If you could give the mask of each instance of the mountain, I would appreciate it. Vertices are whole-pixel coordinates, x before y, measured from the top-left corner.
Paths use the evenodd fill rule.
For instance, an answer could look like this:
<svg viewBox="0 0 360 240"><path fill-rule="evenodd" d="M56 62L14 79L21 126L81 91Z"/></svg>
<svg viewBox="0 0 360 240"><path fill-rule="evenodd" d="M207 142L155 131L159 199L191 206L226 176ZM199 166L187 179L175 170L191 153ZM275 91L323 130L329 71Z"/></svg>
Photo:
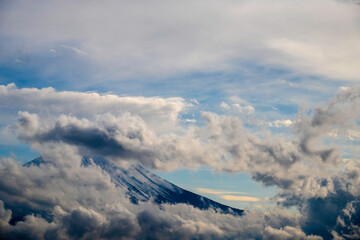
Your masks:
<svg viewBox="0 0 360 240"><path fill-rule="evenodd" d="M101 167L104 171L108 173L114 183L119 187L125 188L132 203L137 204L141 201L147 201L151 200L158 204L164 203L173 204L183 203L191 205L202 210L209 209L213 209L218 212L225 213L230 213L236 215L243 215L243 210L230 207L216 202L210 199L181 188L150 172L140 164L134 164L127 168L121 168L101 157L94 157L84 156L82 160L82 165L86 167L92 164L95 164ZM39 157L23 165L27 167L34 166L38 166L47 163L40 157Z"/></svg>

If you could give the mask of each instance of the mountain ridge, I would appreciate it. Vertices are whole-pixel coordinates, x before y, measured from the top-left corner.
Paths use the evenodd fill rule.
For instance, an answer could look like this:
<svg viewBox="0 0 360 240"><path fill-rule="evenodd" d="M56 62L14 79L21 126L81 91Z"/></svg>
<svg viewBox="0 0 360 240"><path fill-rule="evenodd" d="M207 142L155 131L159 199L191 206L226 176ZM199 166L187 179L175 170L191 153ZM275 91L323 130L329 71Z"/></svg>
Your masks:
<svg viewBox="0 0 360 240"><path fill-rule="evenodd" d="M237 215L242 215L244 211L239 209L230 207L212 200L208 198L179 187L156 175L145 168L140 164L133 164L127 169L119 167L102 157L87 156L83 156L82 161L82 166L86 167L93 164L100 166L102 170L109 174L112 182L114 182L117 187L121 187L126 189L130 201L134 204L138 204L139 202L152 201L160 205L164 203L171 204L177 204L181 203L191 205L202 210L212 209L217 212L221 213ZM37 166L48 163L41 156L24 164L25 167Z"/></svg>

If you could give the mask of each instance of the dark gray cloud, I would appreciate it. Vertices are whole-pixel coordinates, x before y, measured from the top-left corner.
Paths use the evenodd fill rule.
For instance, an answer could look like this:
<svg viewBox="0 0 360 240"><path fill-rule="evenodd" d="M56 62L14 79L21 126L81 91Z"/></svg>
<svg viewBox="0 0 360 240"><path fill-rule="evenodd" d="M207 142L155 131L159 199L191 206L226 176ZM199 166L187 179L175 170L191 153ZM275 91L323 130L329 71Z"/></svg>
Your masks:
<svg viewBox="0 0 360 240"><path fill-rule="evenodd" d="M275 174L267 173L269 172L263 173L255 172L252 177L254 180L262 183L266 186L278 186L283 189L288 189L294 182L294 180L290 179L284 179L278 178Z"/></svg>
<svg viewBox="0 0 360 240"><path fill-rule="evenodd" d="M38 115L25 112L20 112L18 122L20 139L34 143L44 144L49 142L56 143L64 143L70 145L76 146L84 152L91 152L92 154L129 160L136 160L141 162L148 166L154 167L154 162L156 158L156 153L147 146L153 137L153 133L148 129L140 118L129 114L125 114L118 118L119 121L115 123L107 120L103 123L101 120L94 124L87 120L64 116L60 117L55 123L47 128L40 127L41 123L39 119Z"/></svg>
<svg viewBox="0 0 360 240"><path fill-rule="evenodd" d="M127 148L125 144L123 144L115 139L115 136L111 136L111 132L105 130L101 130L95 127L83 128L74 124L68 124L64 126L60 126L60 124L56 124L54 128L45 133L39 134L33 137L31 140L41 143L50 142L61 142L82 147L84 147L104 156L111 156L120 158L125 159L131 159L141 161L145 161L145 159L153 159L155 154L149 150L145 150L141 151L141 149L138 150ZM142 141L140 136L135 132L129 132L126 137L130 140L137 140ZM22 119L21 117L20 123Z"/></svg>
<svg viewBox="0 0 360 240"><path fill-rule="evenodd" d="M305 198L298 194L281 194L279 195L285 199L281 204L291 206L297 206L300 212L303 216L302 223L302 229L306 234L310 234L322 236L325 239L331 239L337 235L342 236L346 239L345 232L350 235L357 234L357 230L359 227L358 219L347 216L347 222L344 224L342 220L350 204L358 202L359 196L351 193L343 188L344 180L336 177L334 180L334 191L326 196L324 197L315 197ZM359 206L355 204L352 210L354 213L360 211ZM326 184L325 180L322 184Z"/></svg>
<svg viewBox="0 0 360 240"><path fill-rule="evenodd" d="M336 151L334 147L319 148L319 140L325 137L335 128L339 130L341 134L346 134L346 129L359 129L356 121L359 117L360 111L360 88L351 88L349 89L341 89L336 96L329 101L329 103L319 105L312 110L310 115L306 115L305 110L299 112L294 125L294 131L299 138L299 145L302 152L311 156L318 155L323 162L329 161L333 162L340 158L338 157L335 152Z"/></svg>

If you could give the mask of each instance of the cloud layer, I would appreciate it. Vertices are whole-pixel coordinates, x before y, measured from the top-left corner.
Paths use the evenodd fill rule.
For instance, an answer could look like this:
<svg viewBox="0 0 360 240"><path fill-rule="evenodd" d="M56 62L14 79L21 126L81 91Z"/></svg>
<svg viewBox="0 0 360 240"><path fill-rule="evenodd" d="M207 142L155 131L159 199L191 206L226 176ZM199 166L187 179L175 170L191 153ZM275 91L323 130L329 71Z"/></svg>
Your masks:
<svg viewBox="0 0 360 240"><path fill-rule="evenodd" d="M168 98L152 97L146 98L141 96L135 97L120 96L112 94L105 94L101 95L93 92L83 92L65 91L59 92L50 87L41 89L31 88L25 88L19 89L12 83L7 85L0 85L0 107L5 110L4 113L10 112L12 114L20 110L27 110L49 117L61 114L71 114L80 117L86 117L91 119L95 116L100 114L111 113L116 114L128 112L139 116L145 120L150 125L155 128L162 122L161 129L166 130L169 126L174 127L174 124L177 120L179 113L192 104L186 102L181 98ZM6 119L4 116L3 121Z"/></svg>
<svg viewBox="0 0 360 240"><path fill-rule="evenodd" d="M49 99L35 94L22 108L18 115L18 122L13 127L19 138L31 144L52 165L41 167L23 168L10 159L2 159L1 194L0 198L5 204L2 215L6 222L10 215L8 208L15 217L38 213L39 217L30 216L15 226L4 224L5 234L12 234L13 229L34 222L48 221L49 229L38 230L37 233L46 234L53 225L55 233L78 238L88 238L89 229L98 229L92 235L111 239L111 232L122 227L117 225L112 231L112 224L119 224L118 215L106 211L107 206L118 206L121 213L126 212L122 226L128 226L135 231L128 238L140 238L151 231L153 236L161 236L170 234L172 238L186 239L189 235L208 238L234 238L241 235L246 238L291 239L305 239L310 235L317 235L327 239L334 237L355 238L359 237L357 214L359 210L360 180L360 169L357 152L344 159L340 149L328 143L329 133L335 128L347 138L348 129L357 130L359 117L360 88L342 89L327 103L320 104L311 109L301 109L292 124L293 136L286 139L278 136L257 136L244 126L238 117L221 115L209 112L201 113L207 124L182 126L170 114L178 115L180 110L164 107L165 122L173 122L173 127L166 133L159 131L143 113L144 108L129 108L132 112L102 112L102 107L88 114L73 112L67 106L68 92L58 92L51 90L56 99L56 108L45 113L36 110L36 104L40 107ZM151 168L166 170L182 168L195 168L202 165L210 166L217 171L248 173L255 180L266 186L277 186L280 192L270 200L279 205L265 213L249 212L245 218L225 220L223 215L218 215L212 212L200 212L187 206L166 206L164 212L149 203L136 207L129 204L121 189L115 188L108 176L95 166L84 168L80 166L81 154L101 155L118 164L137 161ZM36 93L46 91L34 89L18 89L13 86L2 86L2 89L13 89L5 95L15 100L24 99L28 91ZM83 229L79 226L72 230L74 223L82 221L95 225ZM151 98L142 100L152 106L157 102L172 101L164 99ZM288 207L295 207L300 214L276 212ZM73 93L69 95L80 96L91 103L87 93ZM188 229L193 221L198 222L195 228ZM206 230L206 226L213 226L211 231ZM104 96L90 95L98 99ZM221 219L218 221L203 220L207 219ZM150 217L157 220L149 222ZM33 109L36 113L27 112ZM155 107L154 114L159 110ZM233 199L237 196L227 196Z"/></svg>
<svg viewBox="0 0 360 240"><path fill-rule="evenodd" d="M156 206L149 202L133 205L125 197L124 190L114 185L107 174L94 165L85 168L79 165L79 157L73 148L56 144L48 153L53 156L45 158L52 164L40 166L24 167L11 159L2 159L0 171L1 178L0 205L0 233L2 238L43 239L184 239L194 238L199 239L229 239L244 238L249 239L258 238L271 239L281 235L282 231L289 232L284 239L322 239L314 236L308 236L299 228L300 217L295 214L288 214L280 208L275 208L272 212L266 213L259 211L248 212L242 217L220 214L212 210L203 211L184 204ZM8 223L11 219L19 219L13 226ZM52 148L48 144L47 149ZM65 156L63 150L67 150ZM281 228L286 225L285 230Z"/></svg>
<svg viewBox="0 0 360 240"><path fill-rule="evenodd" d="M360 36L359 27L359 6L350 1L321 0L316 2L310 1L277 1L270 4L266 1L183 1L179 3L160 0L154 1L150 4L145 1L136 2L126 1L106 1L105 5L94 1L53 1L49 3L41 1L4 1L1 10L0 39L3 44L1 61L13 62L17 64L31 64L45 75L56 74L60 66L54 66L45 61L35 62L38 56L57 61L61 67L68 66L68 58L78 67L82 61L98 69L95 79L119 79L149 76L171 76L178 73L199 72L235 71L240 70L249 62L262 66L280 67L305 74L324 76L331 79L346 80L358 80L360 76L358 55L360 50L357 44ZM45 65L45 69L39 69Z"/></svg>

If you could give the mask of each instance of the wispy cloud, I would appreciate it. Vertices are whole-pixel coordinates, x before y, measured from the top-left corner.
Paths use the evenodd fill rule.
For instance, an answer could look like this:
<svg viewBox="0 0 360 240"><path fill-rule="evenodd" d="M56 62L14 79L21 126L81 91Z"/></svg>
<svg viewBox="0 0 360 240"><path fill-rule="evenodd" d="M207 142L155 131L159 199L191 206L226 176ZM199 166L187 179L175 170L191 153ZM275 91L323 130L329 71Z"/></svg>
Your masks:
<svg viewBox="0 0 360 240"><path fill-rule="evenodd" d="M243 196L229 195L224 195L219 197L223 198L222 199L230 201L239 201L256 202L261 201L261 199L259 198L247 196Z"/></svg>
<svg viewBox="0 0 360 240"><path fill-rule="evenodd" d="M262 199L254 197L249 196L245 196L231 195L234 194L247 194L246 192L230 191L219 190L204 188L196 188L197 191L201 193L217 195L221 198L228 201L236 201L255 202L262 201Z"/></svg>
<svg viewBox="0 0 360 240"><path fill-rule="evenodd" d="M62 45L63 48L66 49L70 50L79 55L87 56L88 54L84 51L76 47L72 46Z"/></svg>
<svg viewBox="0 0 360 240"><path fill-rule="evenodd" d="M229 191L219 190L204 188L196 188L197 191L201 193L210 194L218 195L227 194L247 194L244 192Z"/></svg>

